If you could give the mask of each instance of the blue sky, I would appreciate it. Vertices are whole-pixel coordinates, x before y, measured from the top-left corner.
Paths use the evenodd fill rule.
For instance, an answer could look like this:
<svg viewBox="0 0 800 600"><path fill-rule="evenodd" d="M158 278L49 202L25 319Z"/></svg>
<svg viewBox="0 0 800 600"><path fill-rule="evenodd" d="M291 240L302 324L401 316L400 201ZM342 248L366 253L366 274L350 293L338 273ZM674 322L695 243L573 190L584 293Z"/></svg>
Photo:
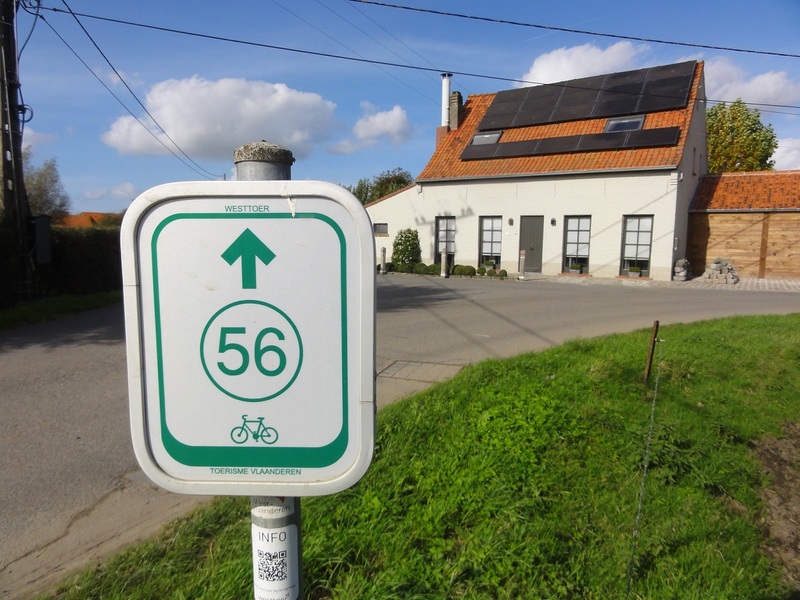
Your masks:
<svg viewBox="0 0 800 600"><path fill-rule="evenodd" d="M293 179L317 179L347 185L400 166L417 176L433 151L435 130L441 118L441 71L455 72L451 86L466 96L514 88L516 79L542 83L695 59L705 61L708 100L760 103L762 121L773 126L779 141L777 169L800 169L800 58L777 56L773 53L800 55L800 3L796 0L675 0L666 4L633 0L537 2L526 0L387 0L393 4L571 30L565 31L468 19L343 0L280 0L176 1L42 0L41 19L21 9L17 15L22 95L33 114L25 129L24 144L32 147L35 165L55 158L74 213L85 211L119 212L146 189L166 182L232 178L234 148L262 138L288 147L296 156ZM364 60L400 64L409 68L371 64ZM356 60L342 60L324 55L348 56ZM707 47L749 50L742 53ZM660 40L694 45L660 44ZM613 35L652 40L619 39Z"/></svg>

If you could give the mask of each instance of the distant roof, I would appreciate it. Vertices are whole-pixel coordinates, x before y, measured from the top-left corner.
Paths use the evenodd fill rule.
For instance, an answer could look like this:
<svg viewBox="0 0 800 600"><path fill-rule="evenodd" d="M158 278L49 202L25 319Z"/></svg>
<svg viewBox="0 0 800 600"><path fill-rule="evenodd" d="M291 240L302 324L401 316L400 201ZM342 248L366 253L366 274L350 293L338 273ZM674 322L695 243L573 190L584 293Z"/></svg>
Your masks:
<svg viewBox="0 0 800 600"><path fill-rule="evenodd" d="M417 181L496 177L537 174L675 167L680 162L702 80L703 62L690 62L605 75L490 94L470 96L464 107L464 117L461 125L444 136ZM614 120L621 121L619 130L610 126Z"/></svg>
<svg viewBox="0 0 800 600"><path fill-rule="evenodd" d="M716 211L769 210L800 210L800 171L770 171L725 173L703 177L690 209L693 212Z"/></svg>
<svg viewBox="0 0 800 600"><path fill-rule="evenodd" d="M68 215L60 219L54 224L59 226L76 228L99 226L106 217L119 216L114 213L88 212L83 212L77 215Z"/></svg>

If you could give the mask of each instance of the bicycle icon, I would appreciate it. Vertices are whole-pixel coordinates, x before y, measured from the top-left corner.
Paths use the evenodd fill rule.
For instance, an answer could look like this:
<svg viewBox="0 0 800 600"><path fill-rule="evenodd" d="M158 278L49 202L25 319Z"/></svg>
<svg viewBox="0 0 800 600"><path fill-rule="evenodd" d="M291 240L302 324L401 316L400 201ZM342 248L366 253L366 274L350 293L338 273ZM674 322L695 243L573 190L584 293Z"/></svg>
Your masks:
<svg viewBox="0 0 800 600"><path fill-rule="evenodd" d="M242 444L247 441L248 437L251 435L254 441L261 441L269 445L274 444L278 439L278 433L275 428L264 425L264 417L260 417L255 419L248 419L246 414L242 416L242 424L232 429L230 435L234 443L238 444Z"/></svg>

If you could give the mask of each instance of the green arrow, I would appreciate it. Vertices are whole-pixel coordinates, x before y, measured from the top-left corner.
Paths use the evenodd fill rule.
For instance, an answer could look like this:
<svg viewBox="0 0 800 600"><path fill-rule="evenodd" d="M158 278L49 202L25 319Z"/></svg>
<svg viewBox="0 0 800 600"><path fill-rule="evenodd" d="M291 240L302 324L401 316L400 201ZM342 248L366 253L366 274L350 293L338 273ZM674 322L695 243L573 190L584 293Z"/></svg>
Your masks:
<svg viewBox="0 0 800 600"><path fill-rule="evenodd" d="M277 256L247 227L227 249L221 256L229 265L233 265L235 261L241 257L242 279L242 289L256 289L256 257L266 266Z"/></svg>

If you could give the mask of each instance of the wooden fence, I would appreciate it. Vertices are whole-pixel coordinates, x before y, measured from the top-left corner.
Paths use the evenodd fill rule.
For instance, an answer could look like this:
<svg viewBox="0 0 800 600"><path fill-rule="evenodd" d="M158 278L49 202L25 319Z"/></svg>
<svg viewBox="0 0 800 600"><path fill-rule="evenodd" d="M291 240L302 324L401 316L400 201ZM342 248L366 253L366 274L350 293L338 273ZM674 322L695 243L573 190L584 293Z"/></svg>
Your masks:
<svg viewBox="0 0 800 600"><path fill-rule="evenodd" d="M695 275L699 275L716 256L728 260L736 267L739 277L774 278L800 278L800 212L765 212L749 211L745 212L724 212L690 213L689 218L689 227L687 256L692 266Z"/></svg>

